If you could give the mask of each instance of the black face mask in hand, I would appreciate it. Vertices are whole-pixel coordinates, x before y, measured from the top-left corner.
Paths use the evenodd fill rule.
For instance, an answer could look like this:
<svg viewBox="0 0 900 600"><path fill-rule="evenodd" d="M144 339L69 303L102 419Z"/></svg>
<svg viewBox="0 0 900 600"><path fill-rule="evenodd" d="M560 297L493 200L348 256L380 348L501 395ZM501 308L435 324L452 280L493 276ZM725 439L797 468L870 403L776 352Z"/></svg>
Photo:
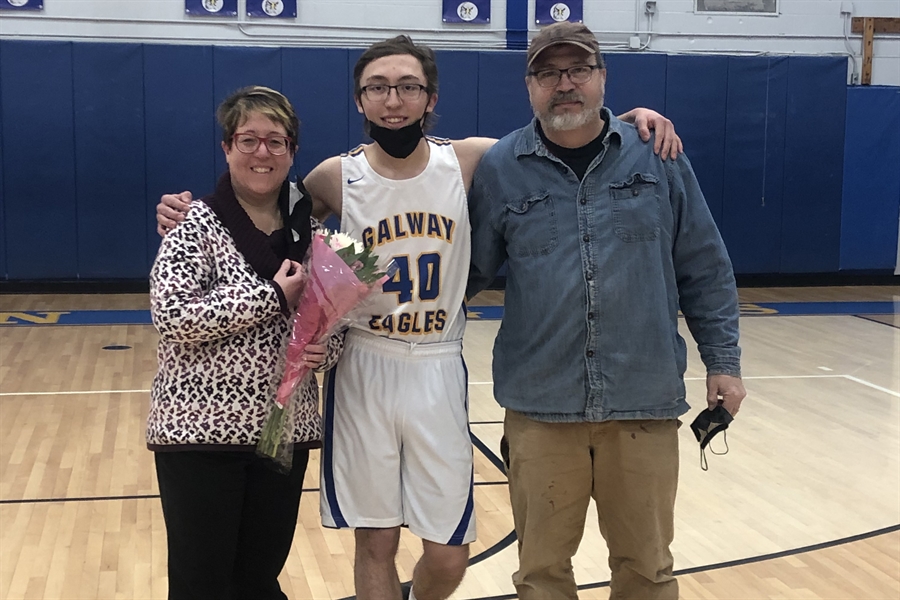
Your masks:
<svg viewBox="0 0 900 600"><path fill-rule="evenodd" d="M405 159L415 150L419 142L424 136L421 119L412 124L398 129L391 129L379 126L369 120L369 136L380 145L385 152L394 158Z"/></svg>
<svg viewBox="0 0 900 600"><path fill-rule="evenodd" d="M695 418L690 427L700 445L701 459L701 467L704 471L708 470L708 464L705 455L705 450L714 436L720 432L725 431L733 420L733 417L721 404L716 406L713 410L702 410L700 414ZM723 455L728 453L727 436L723 433L723 439L725 443L725 452L716 452L710 447L710 452L716 455Z"/></svg>

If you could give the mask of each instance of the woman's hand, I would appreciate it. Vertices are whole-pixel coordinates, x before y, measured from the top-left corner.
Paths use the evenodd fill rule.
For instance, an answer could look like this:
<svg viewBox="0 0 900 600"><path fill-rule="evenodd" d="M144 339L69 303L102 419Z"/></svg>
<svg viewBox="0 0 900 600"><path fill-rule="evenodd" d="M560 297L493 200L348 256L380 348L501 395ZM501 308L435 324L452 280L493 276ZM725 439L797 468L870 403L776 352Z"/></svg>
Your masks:
<svg viewBox="0 0 900 600"><path fill-rule="evenodd" d="M285 259L280 268L273 278L273 280L281 289L284 294L288 307L291 311L295 310L299 301L306 282L306 272L302 264L291 260Z"/></svg>
<svg viewBox="0 0 900 600"><path fill-rule="evenodd" d="M325 362L327 349L326 345L314 344L307 345L301 358L303 364L311 369L319 369Z"/></svg>

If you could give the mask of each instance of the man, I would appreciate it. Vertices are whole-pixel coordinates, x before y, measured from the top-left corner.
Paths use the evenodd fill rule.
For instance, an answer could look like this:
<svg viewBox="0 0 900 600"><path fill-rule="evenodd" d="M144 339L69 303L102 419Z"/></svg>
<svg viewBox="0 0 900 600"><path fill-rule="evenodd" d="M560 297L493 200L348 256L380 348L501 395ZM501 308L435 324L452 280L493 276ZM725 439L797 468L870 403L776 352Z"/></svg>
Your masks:
<svg viewBox="0 0 900 600"><path fill-rule="evenodd" d="M664 162L640 141L637 130L613 116L603 105L606 73L596 37L581 23L560 23L546 27L529 45L525 80L536 119L527 126L504 137L484 155L469 194L472 229L472 264L469 297L488 285L502 262L508 261L504 315L494 348L493 378L495 399L507 410L504 424L512 505L521 563L513 578L519 597L525 600L577 599L571 561L581 539L590 497L597 501L601 532L610 548L611 599L666 599L679 597L671 552L678 467L677 418L689 409L685 396L686 345L678 333L678 309L682 310L707 368L707 401L711 409L720 403L734 416L745 394L740 377L737 294L730 261L686 157Z"/></svg>
<svg viewBox="0 0 900 600"><path fill-rule="evenodd" d="M463 301L470 254L469 220L465 197L480 157L496 140L478 137L451 141L424 136L439 95L434 52L402 35L369 47L354 67L354 98L373 142L322 162L303 181L313 199L314 215L323 218L330 212L341 218L341 230L371 246L379 256L393 257L401 268L374 303L367 305L367 315L349 328L341 361L325 380L325 439L322 457L321 509L324 526L355 528L356 549L354 575L358 599L400 599L401 588L394 561L403 524L423 540L423 555L416 567L408 598L437 599L447 598L461 581L468 561L468 544L475 539L472 450L467 421L467 382L460 349L465 323ZM174 225L188 207L189 193L164 197L157 211L161 234ZM648 140L647 120L666 131L668 143L656 142L664 154L677 154L679 141L668 121L652 113L631 111L630 118L641 120Z"/></svg>

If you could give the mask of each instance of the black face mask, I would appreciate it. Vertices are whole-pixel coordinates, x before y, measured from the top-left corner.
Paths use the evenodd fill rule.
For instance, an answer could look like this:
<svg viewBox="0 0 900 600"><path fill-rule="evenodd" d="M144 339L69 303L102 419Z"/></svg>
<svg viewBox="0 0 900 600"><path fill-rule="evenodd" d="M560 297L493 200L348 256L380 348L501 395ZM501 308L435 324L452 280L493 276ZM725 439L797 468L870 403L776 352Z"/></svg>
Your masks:
<svg viewBox="0 0 900 600"><path fill-rule="evenodd" d="M384 151L394 158L405 159L415 150L419 142L424 136L422 124L422 118L412 124L398 129L391 129L379 126L368 120L370 137L381 146Z"/></svg>
<svg viewBox="0 0 900 600"><path fill-rule="evenodd" d="M714 436L720 432L726 430L728 426L733 420L733 416L720 404L712 410L702 410L700 414L695 418L690 427L694 433L697 440L700 444L701 460L701 467L704 471L708 470L708 466L705 455L705 450ZM723 433L725 448L725 452L716 452L710 447L710 453L717 455L722 455L727 454L728 450L727 441L727 436Z"/></svg>

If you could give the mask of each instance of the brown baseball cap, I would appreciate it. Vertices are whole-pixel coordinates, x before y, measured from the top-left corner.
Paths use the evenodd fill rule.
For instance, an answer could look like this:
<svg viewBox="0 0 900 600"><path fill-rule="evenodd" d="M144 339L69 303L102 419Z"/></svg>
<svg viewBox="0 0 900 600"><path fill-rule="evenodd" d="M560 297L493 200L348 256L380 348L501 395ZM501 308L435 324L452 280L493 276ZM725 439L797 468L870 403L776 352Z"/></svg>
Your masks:
<svg viewBox="0 0 900 600"><path fill-rule="evenodd" d="M582 23L564 21L552 24L542 29L540 33L533 38L527 52L527 65L529 69L540 53L551 46L562 44L571 44L579 47L591 53L599 56L600 52L598 41L592 32Z"/></svg>

